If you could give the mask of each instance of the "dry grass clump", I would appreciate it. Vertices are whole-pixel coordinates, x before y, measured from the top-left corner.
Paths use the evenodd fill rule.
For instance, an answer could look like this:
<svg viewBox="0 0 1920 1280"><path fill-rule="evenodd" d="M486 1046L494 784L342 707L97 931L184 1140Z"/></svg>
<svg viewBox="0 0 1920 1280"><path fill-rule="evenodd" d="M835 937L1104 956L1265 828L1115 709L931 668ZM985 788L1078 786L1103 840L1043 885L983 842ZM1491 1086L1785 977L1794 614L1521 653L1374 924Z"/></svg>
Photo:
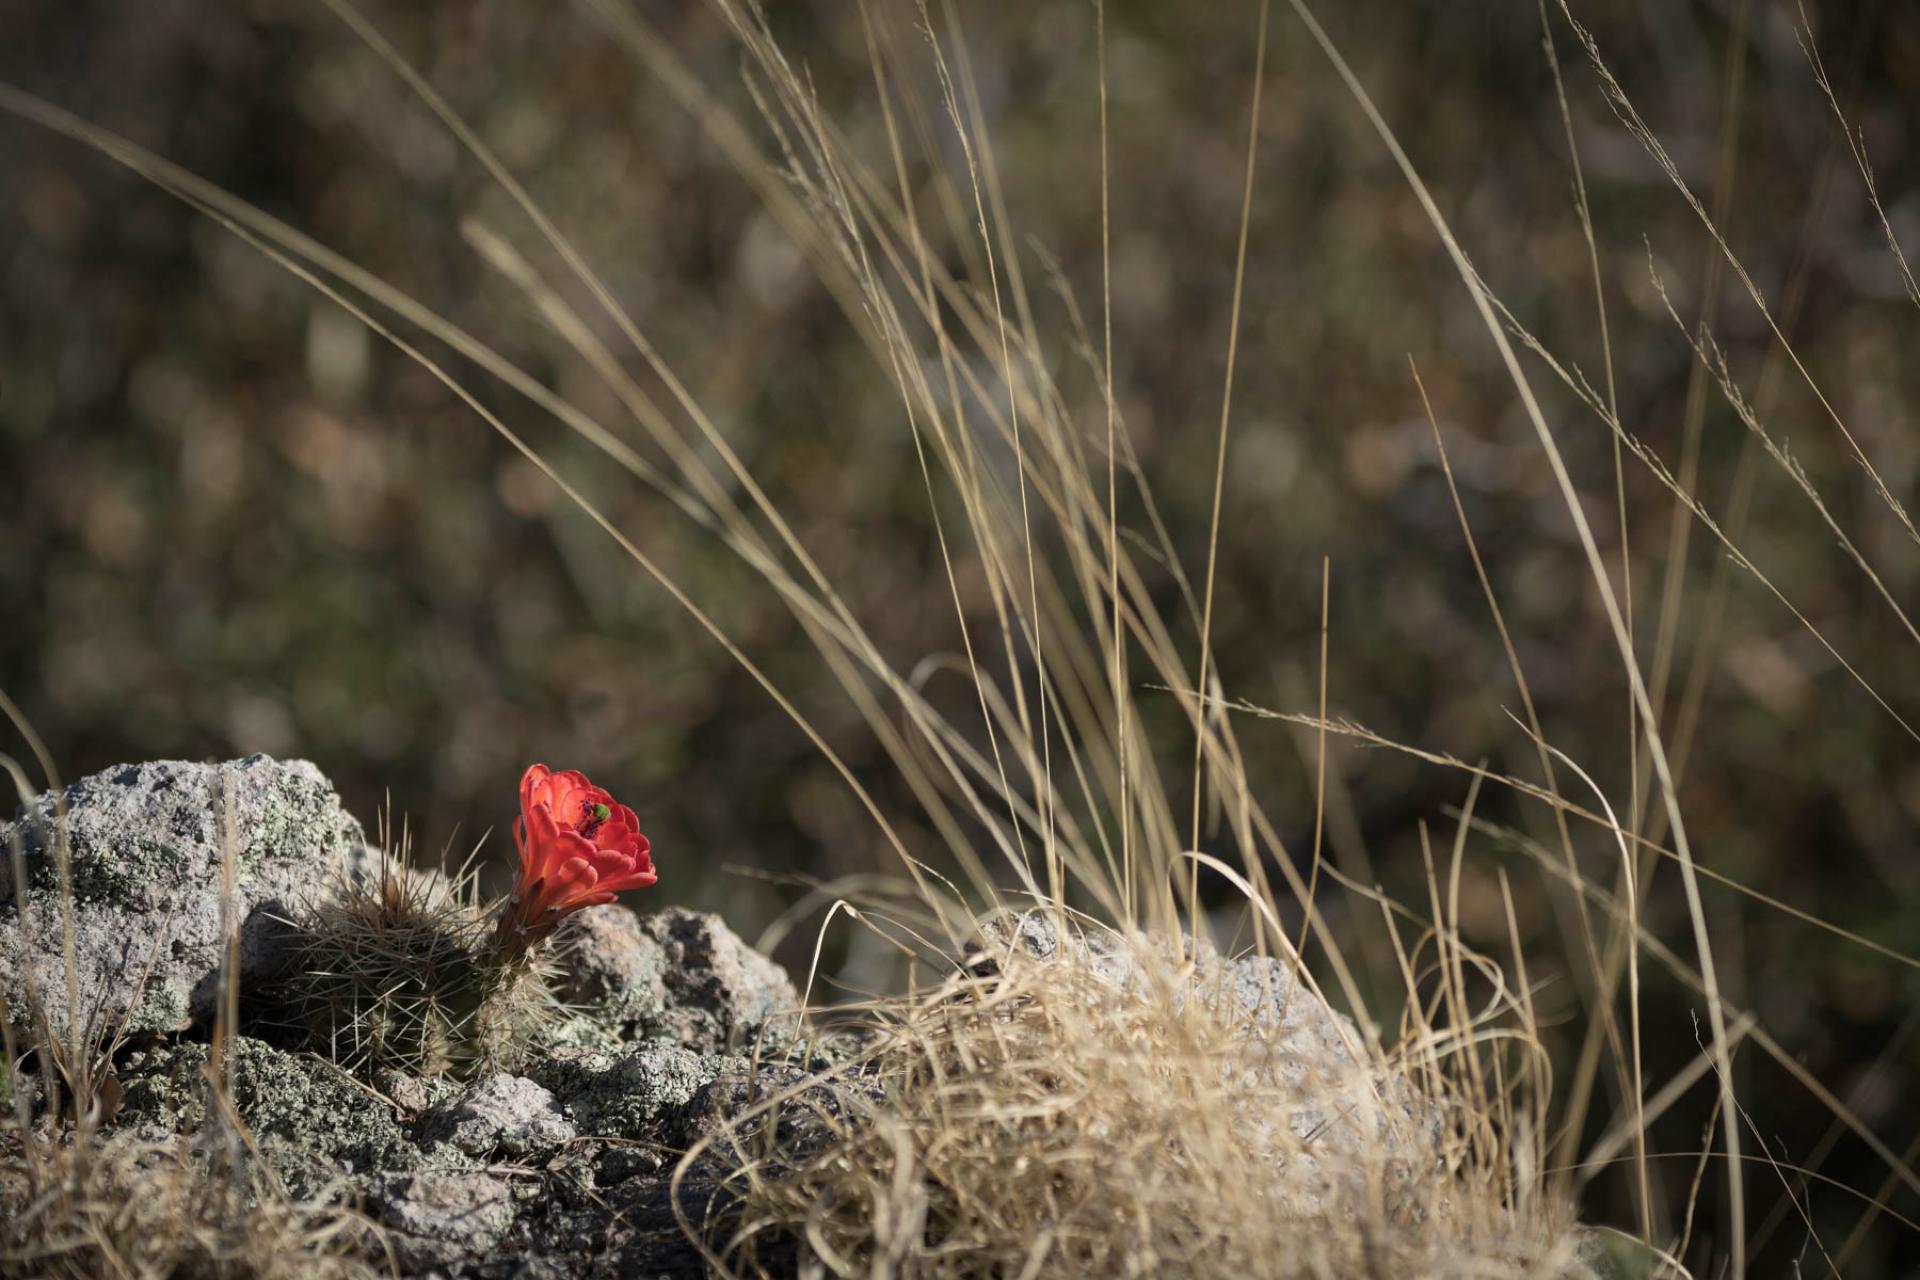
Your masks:
<svg viewBox="0 0 1920 1280"><path fill-rule="evenodd" d="M884 1084L885 1100L838 1123L804 1093L770 1101L715 1140L750 1205L737 1257L763 1259L794 1234L804 1256L838 1276L1587 1276L1570 1204L1531 1195L1527 1126L1499 1126L1488 1090L1453 1087L1492 1067L1492 1055L1476 1056L1471 1070L1430 1038L1392 1061L1368 1055L1352 1025L1295 985L1281 962L1177 961L1178 948L1104 935L1042 955L1006 948L986 976L963 974L927 995L892 1006L888 1036L867 1067ZM767 1142L767 1118L795 1105L817 1113L834 1136L813 1153Z"/></svg>
<svg viewBox="0 0 1920 1280"><path fill-rule="evenodd" d="M212 1167L181 1142L158 1142L81 1132L50 1139L13 1130L0 1139L0 1276L84 1280L114 1277L124 1280L356 1280L381 1274L362 1260L374 1228L343 1208L291 1200L259 1174Z"/></svg>
<svg viewBox="0 0 1920 1280"><path fill-rule="evenodd" d="M910 667L864 626L843 592L637 319L485 141L346 0L327 3L405 83L538 234L465 222L466 240L603 382L628 423L604 423L411 295L216 187L46 104L0 89L0 107L87 142L213 217L370 327L518 450L752 677L843 780L918 897L891 941L913 962L964 941L977 908L1013 900L1096 913L1138 943L1000 949L995 964L882 1006L878 1047L838 1079L808 1078L747 1112L689 1156L718 1156L748 1211L715 1253L749 1270L875 1276L1352 1276L1579 1275L1587 1270L1569 1199L1604 1173L1630 1180L1640 1272L1682 1274L1700 1189L1717 1163L1716 1242L1731 1276L1746 1272L1749 1149L1733 1070L1743 1037L1796 1077L1912 1191L1920 1176L1723 991L1680 789L1687 732L1663 722L1680 577L1651 628L1662 638L1644 675L1624 560L1617 581L1535 382L1537 358L1615 441L1615 490L1635 460L1728 550L1737 566L1787 602L1617 411L1604 305L1595 308L1609 387L1604 399L1497 302L1378 106L1303 0L1288 4L1400 170L1475 307L1570 523L1617 651L1635 731L1617 795L1548 739L1432 417L1441 467L1525 716L1515 749L1539 762L1537 781L1408 745L1424 761L1472 773L1450 867L1426 863L1430 905L1410 910L1323 859L1327 734L1362 732L1328 715L1329 567L1322 560L1319 714L1290 717L1316 734L1312 833L1289 830L1248 774L1248 753L1273 749L1237 728L1261 715L1214 653L1216 564L1230 446L1270 5L1259 7L1217 428L1201 438L1214 478L1202 570L1163 521L1133 450L1115 369L1105 9L1097 4L1092 66L1102 245L1098 311L1086 308L1013 226L956 8L861 6L874 92L865 119L835 120L749 0L713 0L738 35L761 129L745 124L705 90L633 5L585 0L641 67L661 80L765 203L897 388L953 606L956 645ZM472 902L386 874L316 913L301 970L303 1020L338 1062L446 1071L515 1043L511 1018L539 1001L507 999L504 1029ZM426 341L498 379L715 536L788 609L913 800L900 814L703 602ZM1580 1033L1570 1081L1555 1092L1502 867L1512 972L1458 943L1461 890L1482 780L1540 805L1556 836L1538 860L1567 937ZM1642 1014L1642 958L1698 993L1707 1021L1698 1056L1660 1082L1649 1078ZM1576 24L1619 121L1670 177L1743 285L1750 278ZM1713 1090L1718 1120L1699 1153L1656 1149L1652 1124L1696 1083ZM1642 919L1656 857L1672 862L1693 956L1684 958ZM1225 903L1277 961L1234 965L1197 944ZM1332 1016L1300 959L1308 954L1344 1008L1404 1010L1394 1036ZM1747 406L1704 339L1692 348L1749 427ZM1364 989L1343 949L1365 938L1385 979ZM1656 1159L1697 1159L1692 1187L1668 1196ZM1582 237L1602 278L1565 96ZM1835 411L1827 410L1881 496L1914 529ZM1612 1091L1618 1115L1591 1147L1591 1106ZM1546 6L1539 7L1557 94L1564 94ZM1342 894L1337 919L1315 893L1328 881ZM1060 285L1056 311L1034 285Z"/></svg>

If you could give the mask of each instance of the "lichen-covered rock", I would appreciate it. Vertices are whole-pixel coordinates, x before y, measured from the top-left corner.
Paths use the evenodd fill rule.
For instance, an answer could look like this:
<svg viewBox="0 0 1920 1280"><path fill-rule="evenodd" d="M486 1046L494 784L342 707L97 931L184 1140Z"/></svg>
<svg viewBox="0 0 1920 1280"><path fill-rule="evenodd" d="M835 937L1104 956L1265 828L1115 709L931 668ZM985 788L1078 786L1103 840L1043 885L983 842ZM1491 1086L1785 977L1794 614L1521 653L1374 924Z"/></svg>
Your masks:
<svg viewBox="0 0 1920 1280"><path fill-rule="evenodd" d="M659 1140L678 1133L686 1109L701 1089L725 1071L747 1069L747 1060L733 1055L703 1055L679 1045L656 1044L618 1056L589 1051L562 1051L533 1068L534 1077L555 1095L579 1132L606 1137Z"/></svg>
<svg viewBox="0 0 1920 1280"><path fill-rule="evenodd" d="M785 973L713 917L674 908L642 918L614 905L576 915L553 967L566 1016L539 1019L519 1072L463 1081L353 1059L344 1042L320 1037L312 1054L291 1052L295 1033L311 1030L284 997L299 976L353 969L368 931L352 923L340 956L316 961L311 944L335 889L378 886L389 869L314 765L257 756L224 764L148 763L111 769L66 789L59 831L71 856L78 1015L97 1031L125 1021L132 1034L112 1062L122 1104L106 1123L139 1141L184 1137L190 1149L253 1161L289 1194L363 1209L384 1232L370 1260L410 1279L706 1274L705 1259L681 1231L683 1212L696 1222L739 1214L712 1161L671 1176L688 1143L721 1133L771 1092L802 1081L798 1067L755 1066L755 1052L779 1059L795 1041L799 997ZM51 799L0 827L0 844L17 839L26 860L19 887L0 857L0 992L7 1018L28 1021L30 987L65 1030L67 1002ZM791 1143L815 1142L850 1112L846 1096L823 1089L777 1111L774 1128ZM216 1020L229 926L239 941L239 1034L227 1038L217 1074L230 1091L216 1106L208 1032ZM230 870L235 892L223 916L222 877ZM444 893L447 881L407 877Z"/></svg>
<svg viewBox="0 0 1920 1280"><path fill-rule="evenodd" d="M633 1039L664 1039L699 1052L712 1053L784 1044L793 1037L800 997L783 969L736 936L718 916L672 908L637 918L617 904L580 911L566 937L560 997Z"/></svg>
<svg viewBox="0 0 1920 1280"><path fill-rule="evenodd" d="M234 1037L225 1066L230 1073L234 1108L267 1162L292 1193L311 1196L345 1175L413 1168L421 1158L390 1102L332 1064L311 1055L287 1053L248 1037ZM125 1096L119 1122L175 1133L207 1133L209 1045L186 1043L135 1053L123 1069Z"/></svg>
<svg viewBox="0 0 1920 1280"><path fill-rule="evenodd" d="M377 1175L368 1181L367 1198L378 1222L385 1228L404 1275L459 1268L489 1254L513 1227L515 1213L512 1187L505 1179L477 1171L437 1171Z"/></svg>
<svg viewBox="0 0 1920 1280"><path fill-rule="evenodd" d="M230 848L234 857L234 903L242 987L280 963L287 932L282 922L312 890L344 874L365 846L360 825L343 811L326 777L312 763L255 756L219 764L167 761L118 766L73 783L59 797L72 876L77 990L69 994L63 953L54 798L45 795L0 830L0 851L17 839L25 856L26 892L15 892L11 857L0 858L0 989L10 1021L28 1022L30 988L59 1031L76 1011L83 1026L112 1029L125 1017L128 1032L172 1031L211 1021L217 1003L222 947L222 864Z"/></svg>
<svg viewBox="0 0 1920 1280"><path fill-rule="evenodd" d="M577 1136L575 1126L563 1115L553 1094L533 1080L498 1072L476 1083L430 1116L422 1130L426 1141L448 1143L469 1155L482 1158L496 1154L520 1159L545 1154Z"/></svg>

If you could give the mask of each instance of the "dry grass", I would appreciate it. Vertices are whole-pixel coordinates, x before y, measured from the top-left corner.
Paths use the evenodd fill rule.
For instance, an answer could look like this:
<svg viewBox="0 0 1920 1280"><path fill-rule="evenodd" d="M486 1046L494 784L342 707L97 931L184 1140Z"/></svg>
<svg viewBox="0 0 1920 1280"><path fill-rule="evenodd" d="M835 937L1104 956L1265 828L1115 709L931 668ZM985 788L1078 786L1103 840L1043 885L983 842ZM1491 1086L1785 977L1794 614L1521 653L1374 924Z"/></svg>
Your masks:
<svg viewBox="0 0 1920 1280"><path fill-rule="evenodd" d="M1026 938L1003 941L984 977L967 972L901 1006L858 1082L885 1099L844 1119L818 1106L810 1089L770 1100L713 1141L750 1206L743 1236L725 1242L730 1265L753 1275L757 1258L794 1241L829 1274L920 1277L1024 1276L1588 1276L1569 1204L1536 1196L1526 1169L1539 1158L1528 1118L1506 1115L1486 1085L1523 1066L1524 1044L1492 1034L1460 1047L1428 1034L1421 1060L1382 1064L1366 1058L1351 1023L1328 1016L1280 964L1263 969L1269 988L1205 951L1196 966L1155 940L1096 931L1056 949L1051 921L1036 912ZM794 1149L767 1132L808 1106L832 1139Z"/></svg>
<svg viewBox="0 0 1920 1280"><path fill-rule="evenodd" d="M1459 947L1436 876L1430 915L1415 945L1395 948L1409 995L1408 1022L1392 1040L1349 1022L1319 1043L1299 1031L1324 998L1300 966L1306 943L1278 930L1276 873L1314 926L1319 856L1298 865L1252 794L1231 723L1193 690L1218 691L1208 670L1212 553L1197 592L1180 577L1186 614L1166 616L1147 599L1150 573L1119 538L1117 493L1130 459L1109 386L1111 363L1070 308L1066 344L1102 375L1105 440L1073 417L1017 265L956 24L930 16L920 50L871 14L869 37L896 181L869 171L752 11L724 6L754 64L759 102L782 148L792 234L856 293L925 457L937 460L960 500L972 549L987 564L1002 635L966 652L992 756L967 756L968 739L911 696L901 698L927 743L903 762L990 833L1027 899L1057 913L1079 903L1123 937L1120 973L1072 945L1037 963L1004 945L998 977L960 980L887 1006L874 1067L890 1085L885 1105L796 1169L777 1151L740 1163L751 1221L834 1275L1582 1275L1566 1187L1546 1177L1549 1084L1522 977ZM1208 965L1176 962L1209 950L1200 889L1202 871L1239 891L1261 956L1277 956L1263 1017L1209 995ZM901 137L931 137L944 124L967 166L945 206L970 211L982 231L970 284L942 272L960 228L922 225L913 190L942 176L913 171ZM1167 746L1138 738L1139 663L1187 708L1193 735L1192 777L1166 769ZM1216 457L1225 464L1244 247L1245 202ZM921 927L963 945L978 940L935 889ZM1212 812L1233 857L1203 854L1202 811ZM1320 937L1334 979L1359 1008L1341 951ZM962 852L977 891L999 902L998 878ZM607 9L641 55L659 55L647 31ZM1174 637L1184 624L1199 632L1198 670ZM1252 193L1257 124L1248 133L1246 191ZM996 446L1014 457L1011 474L982 457ZM733 1154L757 1152L750 1121ZM1161 564L1180 562L1157 526ZM1664 1265L1642 1247L1639 1270Z"/></svg>
<svg viewBox="0 0 1920 1280"><path fill-rule="evenodd" d="M1232 700L1211 655L1213 558L1190 576L1159 518L1117 408L1104 276L1099 323L1090 323L1063 280L1056 304L1029 286L1035 258L1010 227L958 17L945 7L908 15L862 7L882 154L866 154L825 111L753 9L716 0L739 37L763 119L758 130L727 113L629 6L585 0L621 43L699 120L817 271L894 385L918 455L954 610L966 697L943 703L880 647L632 315L486 146L344 0L328 0L526 213L537 254L494 227L465 226L467 241L605 381L667 468L414 299L240 201L54 108L1 89L0 105L89 142L207 213L375 329L524 454L737 660L830 760L896 856L911 893L858 910L920 972L971 946L998 947L998 971L921 985L873 1010L880 1044L859 1064L886 1092L811 1152L765 1152L748 1120L719 1141L748 1200L747 1226L714 1249L750 1271L760 1246L797 1249L806 1275L1554 1275L1582 1270L1572 1198L1623 1151L1641 1219L1635 1271L1676 1274L1707 1171L1723 1187L1729 1269L1745 1269L1748 1122L1735 1096L1734 1054L1749 1040L1794 1072L1793 1057L1721 994L1674 764L1627 612L1528 372L1534 355L1611 431L1617 465L1636 460L1764 583L1728 532L1620 420L1609 365L1605 395L1519 327L1488 291L1386 122L1303 3L1292 5L1404 173L1483 318L1574 528L1617 646L1635 725L1631 794L1611 800L1543 737L1514 656L1541 780L1474 773L1448 855L1429 852L1426 902L1391 904L1363 883L1343 886L1390 945L1407 1001L1399 1027L1350 1022L1311 1055L1292 1037L1309 1009L1365 1009L1344 948L1316 906L1321 847L1290 848L1249 783ZM675 578L417 340L415 330L447 343L664 495L756 571L792 613L914 799L914 826L888 810L779 687ZM1570 1091L1555 1095L1522 957L1475 955L1458 940L1460 869L1480 835L1471 814L1483 774L1545 806L1557 840L1528 850L1566 881L1570 956L1589 1026ZM1643 1079L1638 991L1643 960L1698 990L1707 1024L1696 1063L1668 1082ZM1674 1224L1655 1207L1650 1124L1681 1090L1713 1088L1721 1117ZM1207 994L1209 907L1236 900L1241 936L1277 965L1268 998L1299 1003L1272 1020ZM1115 931L1121 955L1074 945L1037 959L974 926L978 911L1014 901ZM1679 867L1691 959L1644 930L1640 907L1658 856ZM1213 447L1217 533L1245 253L1245 202L1225 377ZM1889 1185L1920 1179L1836 1097L1802 1070L1795 1076L1889 1164ZM1758 437L1766 433L1704 336L1694 350ZM1599 1144L1581 1150L1592 1097L1611 1091L1623 1103ZM1630 134L1665 157L1576 26ZM1575 845L1593 844L1613 868L1611 887L1584 876ZM1243 190L1254 191L1260 73L1255 70ZM1904 525L1880 474L1835 413L1832 421ZM959 562L985 584L986 608L963 607ZM1281 903L1300 903L1301 933L1280 928ZM630 357L646 365L666 404L625 368ZM1827 514L1785 452L1767 451ZM1173 738L1149 739L1147 700ZM1144 510L1143 528L1122 528L1125 504ZM551 279L533 261L551 254L565 269ZM1667 163L1684 199L1712 220Z"/></svg>
<svg viewBox="0 0 1920 1280"><path fill-rule="evenodd" d="M0 1276L57 1280L360 1280L383 1273L363 1261L376 1237L367 1222L337 1207L294 1202L259 1176L242 1172L248 1163L211 1162L185 1140L162 1143L82 1131L50 1138L9 1131L0 1136Z"/></svg>

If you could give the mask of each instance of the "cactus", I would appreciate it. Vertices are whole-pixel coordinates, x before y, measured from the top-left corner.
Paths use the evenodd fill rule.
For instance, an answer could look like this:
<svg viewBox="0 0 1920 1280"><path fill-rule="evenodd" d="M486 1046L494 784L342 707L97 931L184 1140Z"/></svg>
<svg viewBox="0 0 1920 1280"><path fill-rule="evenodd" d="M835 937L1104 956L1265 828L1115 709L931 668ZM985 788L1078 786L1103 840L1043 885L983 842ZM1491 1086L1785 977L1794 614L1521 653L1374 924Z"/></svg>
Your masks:
<svg viewBox="0 0 1920 1280"><path fill-rule="evenodd" d="M416 1075L468 1076L514 1065L559 1013L539 957L503 952L497 942L497 910L479 900L475 874L466 870L454 877L408 868L404 834L398 849L384 838L378 874L344 882L294 922L300 933L292 968L275 1000L295 1038L361 1077L392 1068Z"/></svg>

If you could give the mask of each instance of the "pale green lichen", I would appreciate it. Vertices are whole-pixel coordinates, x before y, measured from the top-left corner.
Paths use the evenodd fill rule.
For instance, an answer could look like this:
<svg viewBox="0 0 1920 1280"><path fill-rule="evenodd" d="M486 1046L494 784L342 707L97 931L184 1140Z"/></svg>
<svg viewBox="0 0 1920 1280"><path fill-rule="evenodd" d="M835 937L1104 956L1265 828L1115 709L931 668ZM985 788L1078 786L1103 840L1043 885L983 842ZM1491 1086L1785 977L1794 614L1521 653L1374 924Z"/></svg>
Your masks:
<svg viewBox="0 0 1920 1280"><path fill-rule="evenodd" d="M390 1103L331 1064L314 1056L288 1053L247 1037L235 1037L227 1050L233 1107L276 1174L295 1195L313 1195L344 1174L414 1167L421 1157ZM209 1124L207 1068L212 1056L210 1046L191 1043L164 1047L136 1057L126 1070L122 1123L142 1122L170 1132L204 1134Z"/></svg>
<svg viewBox="0 0 1920 1280"><path fill-rule="evenodd" d="M117 900L153 882L176 857L174 846L141 833L129 832L77 849L69 838L69 873L75 904ZM51 901L59 886L56 831L50 811L43 807L21 817L11 830L20 837L29 886L36 898ZM6 828L0 825L0 848L7 844ZM45 902L36 902L37 910L54 910Z"/></svg>
<svg viewBox="0 0 1920 1280"><path fill-rule="evenodd" d="M645 1139L658 1137L661 1126L687 1107L702 1088L721 1075L751 1068L748 1059L737 1055L701 1055L677 1044L657 1043L617 1056L594 1052L558 1054L537 1065L529 1074L562 1102L564 1111L581 1133L607 1137Z"/></svg>
<svg viewBox="0 0 1920 1280"><path fill-rule="evenodd" d="M187 1020L190 1014L190 994L179 986L166 983L148 982L142 990L140 1002L127 1022L130 1029L155 1029L173 1027Z"/></svg>
<svg viewBox="0 0 1920 1280"><path fill-rule="evenodd" d="M323 782L283 770L263 798L260 812L250 822L249 838L243 845L239 869L250 872L269 859L285 862L306 861L317 856L328 865L363 842L359 823L342 811L332 790Z"/></svg>
<svg viewBox="0 0 1920 1280"><path fill-rule="evenodd" d="M88 856L75 859L72 865L72 881L77 902L115 901L154 881L175 858L173 847L148 837L128 835L91 850Z"/></svg>

